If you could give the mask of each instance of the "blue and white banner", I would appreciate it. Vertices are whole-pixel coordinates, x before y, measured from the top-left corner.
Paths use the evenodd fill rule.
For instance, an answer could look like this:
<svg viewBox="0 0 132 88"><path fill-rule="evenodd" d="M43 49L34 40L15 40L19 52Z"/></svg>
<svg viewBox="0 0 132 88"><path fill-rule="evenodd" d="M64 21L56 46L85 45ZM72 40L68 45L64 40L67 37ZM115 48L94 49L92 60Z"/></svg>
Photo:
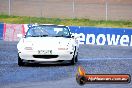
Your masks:
<svg viewBox="0 0 132 88"><path fill-rule="evenodd" d="M128 46L132 46L132 28L129 29L125 28L105 28L89 27L83 27L73 26L69 26L70 30L71 30L72 34L77 35L81 36L80 37L80 44L89 44L104 45L115 45Z"/></svg>
<svg viewBox="0 0 132 88"><path fill-rule="evenodd" d="M132 28L109 28L93 27L77 26L69 26L70 29L72 34L75 35L76 35L80 36L79 40L80 42L78 43L82 44L86 44L101 45L115 45L128 46L132 46ZM25 24L25 32L31 27L34 25Z"/></svg>
<svg viewBox="0 0 132 88"><path fill-rule="evenodd" d="M0 40L3 40L3 34L4 24L2 23L0 23Z"/></svg>

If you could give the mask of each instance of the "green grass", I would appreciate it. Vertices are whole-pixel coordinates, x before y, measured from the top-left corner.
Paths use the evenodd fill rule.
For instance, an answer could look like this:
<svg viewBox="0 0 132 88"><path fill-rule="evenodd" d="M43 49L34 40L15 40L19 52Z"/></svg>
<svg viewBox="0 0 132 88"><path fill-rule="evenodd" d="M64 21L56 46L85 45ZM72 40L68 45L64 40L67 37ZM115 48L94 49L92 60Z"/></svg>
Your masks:
<svg viewBox="0 0 132 88"><path fill-rule="evenodd" d="M4 15L0 15L0 22L16 24L30 24L34 23L47 24L58 24L70 26L72 25L77 26L90 26L103 27L107 27L122 28L132 28L132 21L122 21L124 20L117 21L113 21L97 20L82 19L74 18L75 19L69 18L70 19L66 18L62 19L58 18L50 18L36 17L20 16L12 16Z"/></svg>

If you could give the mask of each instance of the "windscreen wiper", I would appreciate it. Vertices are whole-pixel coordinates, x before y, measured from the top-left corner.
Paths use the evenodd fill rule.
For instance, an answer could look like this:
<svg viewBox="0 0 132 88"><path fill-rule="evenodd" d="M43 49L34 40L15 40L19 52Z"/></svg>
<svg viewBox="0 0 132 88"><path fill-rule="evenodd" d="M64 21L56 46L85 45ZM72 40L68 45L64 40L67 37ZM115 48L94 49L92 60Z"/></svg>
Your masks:
<svg viewBox="0 0 132 88"><path fill-rule="evenodd" d="M31 35L29 35L27 36L25 37L37 37L39 36Z"/></svg>
<svg viewBox="0 0 132 88"><path fill-rule="evenodd" d="M64 37L64 35L55 35L57 36L53 36L56 37Z"/></svg>
<svg viewBox="0 0 132 88"><path fill-rule="evenodd" d="M49 35L29 35L31 36L26 36L29 37L47 37Z"/></svg>
<svg viewBox="0 0 132 88"><path fill-rule="evenodd" d="M39 35L39 37L47 37L49 35Z"/></svg>
<svg viewBox="0 0 132 88"><path fill-rule="evenodd" d="M53 37L60 37L71 38L71 36L66 36L62 35L58 35Z"/></svg>

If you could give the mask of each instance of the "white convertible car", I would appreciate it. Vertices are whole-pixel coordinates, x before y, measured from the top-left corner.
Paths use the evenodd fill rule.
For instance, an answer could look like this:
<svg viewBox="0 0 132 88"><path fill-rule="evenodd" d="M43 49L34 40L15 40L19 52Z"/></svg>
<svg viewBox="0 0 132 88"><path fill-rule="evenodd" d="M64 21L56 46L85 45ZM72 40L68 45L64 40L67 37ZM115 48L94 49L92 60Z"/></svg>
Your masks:
<svg viewBox="0 0 132 88"><path fill-rule="evenodd" d="M78 60L78 50L79 46L78 42L77 37L71 35L69 28L67 26L51 25L45 24L43 25L38 25L34 26L29 29L28 30L25 36L23 37L19 35L21 38L18 44L17 43L18 55L18 65L21 66L25 65L25 63L44 63L61 62L67 61L71 63L73 66Z"/></svg>

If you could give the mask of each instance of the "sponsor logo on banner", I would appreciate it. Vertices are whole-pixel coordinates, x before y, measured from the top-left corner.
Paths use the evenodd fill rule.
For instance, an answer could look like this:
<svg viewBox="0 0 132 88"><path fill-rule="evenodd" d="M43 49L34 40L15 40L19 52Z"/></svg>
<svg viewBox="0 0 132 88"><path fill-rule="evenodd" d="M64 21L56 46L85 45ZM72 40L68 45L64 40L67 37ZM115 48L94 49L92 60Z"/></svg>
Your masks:
<svg viewBox="0 0 132 88"><path fill-rule="evenodd" d="M79 40L80 42L78 43L83 44L88 44L103 45L115 45L128 46L132 46L132 29L122 28L104 28L88 27L83 27L71 26L69 27L70 29L72 34L78 36L80 36Z"/></svg>
<svg viewBox="0 0 132 88"><path fill-rule="evenodd" d="M123 35L109 34L98 34L97 36L94 34L86 34L86 35L83 33L72 33L73 35L77 35L81 37L79 38L80 44L92 44L103 45L107 45L105 44L110 45L117 45L126 46L130 46L128 45L132 46L132 34L131 36L127 35Z"/></svg>

